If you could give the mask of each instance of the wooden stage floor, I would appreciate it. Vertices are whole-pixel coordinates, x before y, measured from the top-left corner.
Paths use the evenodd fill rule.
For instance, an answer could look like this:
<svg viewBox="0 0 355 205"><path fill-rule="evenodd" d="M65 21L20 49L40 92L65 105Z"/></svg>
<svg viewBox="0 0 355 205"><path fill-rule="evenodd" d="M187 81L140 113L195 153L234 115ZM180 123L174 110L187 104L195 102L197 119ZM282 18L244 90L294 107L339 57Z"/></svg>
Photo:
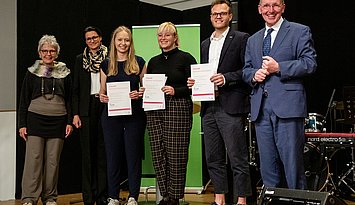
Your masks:
<svg viewBox="0 0 355 205"><path fill-rule="evenodd" d="M213 193L207 191L206 193L202 194L185 194L185 204L183 200L182 202L181 200L181 205L188 205L186 204L195 205L208 205L212 202L214 198ZM58 197L57 204L60 205L83 205L82 201L81 200L81 193L76 193L78 194L73 194L61 195ZM138 202L139 202L139 205L155 205L155 195L154 193L150 193L149 195L148 193L148 202L146 202L145 195L141 194L140 194ZM19 200L10 200L6 201L0 201L0 205L21 205L21 201ZM127 192L123 191L121 195L122 198L127 198ZM355 202L345 200L345 202L349 205L355 205ZM42 205L41 201L40 203L39 201L38 205ZM254 203L248 205L256 204L256 202L252 202ZM122 205L124 204L123 202Z"/></svg>

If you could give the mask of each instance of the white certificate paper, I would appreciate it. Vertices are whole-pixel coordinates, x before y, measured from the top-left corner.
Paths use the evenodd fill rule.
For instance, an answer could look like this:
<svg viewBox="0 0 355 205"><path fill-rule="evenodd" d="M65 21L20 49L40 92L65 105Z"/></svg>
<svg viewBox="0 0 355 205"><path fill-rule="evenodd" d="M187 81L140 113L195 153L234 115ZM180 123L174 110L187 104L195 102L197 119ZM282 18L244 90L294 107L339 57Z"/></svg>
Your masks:
<svg viewBox="0 0 355 205"><path fill-rule="evenodd" d="M108 108L108 116L128 115L132 115L131 98L129 97L130 87L130 83L129 81L125 81L123 82L110 82L106 84L107 90L107 96L109 97Z"/></svg>
<svg viewBox="0 0 355 205"><path fill-rule="evenodd" d="M143 85L145 89L143 96L143 107L145 111L164 109L165 109L165 95L163 91L161 90L162 88L165 84L167 78L166 78L165 74L145 74L143 78Z"/></svg>
<svg viewBox="0 0 355 205"><path fill-rule="evenodd" d="M195 80L195 84L192 88L192 100L195 101L214 101L215 99L215 95L214 88L215 88L214 84L210 80L211 77L215 72L212 65L210 64L193 64L195 65L191 65L191 78Z"/></svg>

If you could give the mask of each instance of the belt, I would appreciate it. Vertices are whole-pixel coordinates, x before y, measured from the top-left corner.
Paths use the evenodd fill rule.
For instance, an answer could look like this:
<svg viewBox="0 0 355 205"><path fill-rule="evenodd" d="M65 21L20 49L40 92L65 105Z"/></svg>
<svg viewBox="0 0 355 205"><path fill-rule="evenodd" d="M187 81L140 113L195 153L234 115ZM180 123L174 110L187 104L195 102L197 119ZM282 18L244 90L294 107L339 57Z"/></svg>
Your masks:
<svg viewBox="0 0 355 205"><path fill-rule="evenodd" d="M91 97L95 98L99 98L100 97L99 94L92 94Z"/></svg>

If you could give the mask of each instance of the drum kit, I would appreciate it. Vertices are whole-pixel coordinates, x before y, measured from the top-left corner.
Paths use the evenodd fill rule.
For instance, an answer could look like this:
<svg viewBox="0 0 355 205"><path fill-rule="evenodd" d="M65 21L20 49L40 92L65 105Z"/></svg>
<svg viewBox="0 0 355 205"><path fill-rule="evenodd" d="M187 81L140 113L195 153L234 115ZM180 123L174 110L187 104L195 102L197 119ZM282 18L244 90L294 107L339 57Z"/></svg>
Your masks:
<svg viewBox="0 0 355 205"><path fill-rule="evenodd" d="M333 133L332 137L324 137L320 140L309 142L311 141L306 142L304 150L304 156L306 175L309 190L326 191L351 199L352 199L355 194L355 153L354 134L344 133ZM324 136L329 136L324 129L325 118L321 115L316 113L309 113L309 114L305 121L305 126L306 138L308 133L319 133L319 137ZM346 141L351 143L342 143ZM347 136L346 138L341 136Z"/></svg>
<svg viewBox="0 0 355 205"><path fill-rule="evenodd" d="M343 89L343 100L339 102L333 100L335 89L333 91L329 102L327 111L325 116L317 113L309 113L305 121L306 144L304 150L304 158L308 189L318 191L326 191L354 201L355 201L355 86L345 86ZM326 118L330 112L330 133L326 133ZM318 139L310 138L310 136L318 136ZM340 124L343 129L338 128Z"/></svg>
<svg viewBox="0 0 355 205"><path fill-rule="evenodd" d="M316 142L312 141L306 141L304 149L304 157L305 173L307 180L308 189L314 191L325 191L351 200L355 200L355 143L355 134L353 133L351 138L345 140L350 143L344 143L345 141L334 135L330 138L324 137L320 140ZM307 118L305 120L305 132L307 138L307 133L312 133L318 135L327 134L325 124L327 119L323 115L316 113L309 113ZM253 131L250 120L247 128L249 136L249 164L253 167L258 167L257 151L255 135Z"/></svg>

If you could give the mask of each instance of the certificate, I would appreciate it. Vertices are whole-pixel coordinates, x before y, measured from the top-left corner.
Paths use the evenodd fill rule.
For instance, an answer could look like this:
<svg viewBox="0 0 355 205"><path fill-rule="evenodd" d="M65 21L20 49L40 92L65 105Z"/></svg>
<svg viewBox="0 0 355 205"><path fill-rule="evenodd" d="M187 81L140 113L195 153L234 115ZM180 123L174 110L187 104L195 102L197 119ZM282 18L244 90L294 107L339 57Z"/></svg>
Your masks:
<svg viewBox="0 0 355 205"><path fill-rule="evenodd" d="M165 95L163 91L161 90L162 88L165 84L167 78L166 78L165 74L145 74L143 78L143 85L145 89L143 96L143 107L145 111L164 109L165 109Z"/></svg>
<svg viewBox="0 0 355 205"><path fill-rule="evenodd" d="M110 82L106 84L107 90L107 96L109 97L108 106L108 116L128 115L132 115L131 98L129 97L130 87L130 83L129 81L125 81L123 82Z"/></svg>
<svg viewBox="0 0 355 205"><path fill-rule="evenodd" d="M214 93L215 88L214 83L210 81L211 76L215 73L215 72L211 64L193 64L195 65L191 65L191 78L195 80L195 83L193 87L192 85L192 100L195 101L214 101L215 99L215 91Z"/></svg>

